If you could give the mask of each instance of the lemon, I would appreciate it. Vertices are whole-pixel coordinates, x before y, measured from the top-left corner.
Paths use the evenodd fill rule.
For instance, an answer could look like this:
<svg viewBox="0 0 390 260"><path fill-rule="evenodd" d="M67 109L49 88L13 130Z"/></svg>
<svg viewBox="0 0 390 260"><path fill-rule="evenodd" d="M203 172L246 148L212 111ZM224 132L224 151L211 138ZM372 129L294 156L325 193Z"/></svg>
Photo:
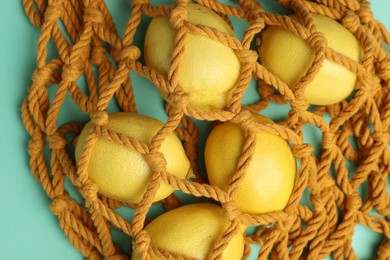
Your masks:
<svg viewBox="0 0 390 260"><path fill-rule="evenodd" d="M190 94L189 103L192 107L200 109L221 109L228 106L232 91L240 75L240 62L232 49L215 40L209 38L205 36L190 34L187 39L184 53L181 58L180 68L178 76L179 84L184 91ZM147 65L165 75L168 73L171 62L171 56L174 49L176 32L170 25L168 17L163 16L159 16L152 19L146 33L144 47L144 56ZM215 13L207 8L197 4L190 4L186 7L189 22L196 25L198 24L211 27L234 37L234 33L227 23L219 16ZM161 94L166 97L166 93Z"/></svg>
<svg viewBox="0 0 390 260"><path fill-rule="evenodd" d="M289 87L293 87L307 71L311 65L314 59L314 50L310 47L306 41L293 34L293 33L279 26L272 26L263 32L261 45L259 49L259 54L261 62L268 70L286 83ZM305 99L311 104L318 105L330 105L341 101L348 97L354 89L356 84L357 78L356 74L349 70L347 68L332 61L325 59L320 70L313 80L307 87L304 94ZM359 43L352 33L337 22L327 17L319 15L313 15L313 21L318 31L322 33L326 39L329 47L335 51L344 55L357 62L360 62L360 47ZM295 16L292 16L293 19L299 19Z"/></svg>
<svg viewBox="0 0 390 260"><path fill-rule="evenodd" d="M92 152L88 168L88 174L91 180L97 184L98 188L98 192L110 198L124 202L137 203L141 200L145 192L152 173L148 164L140 153L136 151L101 137L98 137ZM133 113L120 112L109 114L109 121L106 127L114 131L134 138L146 144L150 144L152 137L164 126L161 122L155 119ZM190 164L179 139L175 134L170 133L164 141L160 149L160 151L166 159L168 172L181 178L185 178L190 168ZM77 163L79 162L87 136L93 126L92 122L88 122L84 127L77 141L75 153ZM168 185L162 182L153 201L157 201L165 198L171 194L174 190Z"/></svg>
<svg viewBox="0 0 390 260"><path fill-rule="evenodd" d="M216 205L208 203L200 203L183 206L167 212L158 217L145 227L146 232L150 235L152 245L161 249L167 250L173 253L196 259L207 259L212 249L213 243L221 237L230 224L228 220L224 219L222 209ZM223 252L222 259L229 260L241 259L243 254L244 246L243 230L240 229L232 238L226 247ZM141 259L138 254L133 252L132 259Z"/></svg>
<svg viewBox="0 0 390 260"><path fill-rule="evenodd" d="M297 173L296 162L289 145L285 140L278 136L265 132L256 132L256 143L253 156L245 175L243 181L238 189L235 199L237 206L242 212L254 214L260 214L283 209L286 205L291 194L295 183ZM213 128L207 140L205 150L205 163L210 184L215 185L226 190L229 184L229 181L237 169L238 160L241 153L244 142L244 136L243 131L238 125L231 122L226 122ZM269 119L260 115L254 115L255 122L262 124L269 123L274 123Z"/></svg>

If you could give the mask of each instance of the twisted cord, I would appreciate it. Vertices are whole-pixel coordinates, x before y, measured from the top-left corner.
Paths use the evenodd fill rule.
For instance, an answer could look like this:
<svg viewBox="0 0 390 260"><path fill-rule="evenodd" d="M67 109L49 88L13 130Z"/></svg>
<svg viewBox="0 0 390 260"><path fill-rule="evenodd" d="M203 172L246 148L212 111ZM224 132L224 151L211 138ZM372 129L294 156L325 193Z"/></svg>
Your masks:
<svg viewBox="0 0 390 260"><path fill-rule="evenodd" d="M28 146L31 172L52 201L51 208L69 241L88 259L123 259L128 258L112 240L110 225L133 238L133 249L141 253L143 260L153 256L170 259L190 259L154 246L144 227L148 222L146 216L161 182L192 196L209 198L219 202L230 225L213 244L209 259L220 259L224 249L242 224L258 226L256 233L245 237L244 258L250 255L250 244L262 245L257 259L315 259L325 257L332 253L336 259L357 259L351 244L355 225L361 223L384 237L376 255L382 260L390 257L389 195L386 184L390 171L390 153L388 147L390 140L390 55L383 46L390 44L390 36L383 24L374 20L368 0L278 0L280 4L295 11L299 21L288 16L269 13L255 0L239 0L236 5L226 5L214 0L200 0L196 2L216 12L231 26L229 16L244 20L248 23L242 41L208 26L191 24L187 18L186 7L188 1L180 0L170 5L153 5L147 0L131 0L132 9L123 38L119 36L111 15L104 1L80 0L23 0L24 11L32 24L40 28L41 34L38 40L37 68L32 77L32 84L21 107L23 122L31 138ZM298 178L285 210L258 215L242 213L235 204L235 195L245 177L245 172L251 161L256 143L254 134L260 130L288 140L294 155L300 162ZM233 50L241 64L240 77L236 83L228 106L222 110L202 110L189 105L190 94L184 92L179 83L178 77L189 34L196 34L219 42ZM107 198L98 194L97 186L88 178L88 167L95 144L99 138L106 139L142 154L152 169L152 176L140 204L132 205ZM227 191L208 184L197 167L199 134L193 118L211 121L232 121L240 126L245 134L245 142ZM151 81L166 97L169 103L166 108L168 119L149 145L107 128L108 119L107 110L109 103L115 98L121 111L137 112L130 71ZM291 88L261 65L256 52L251 49L251 45L261 32L269 26L281 26L307 42L314 52L313 62L299 82ZM177 31L168 75L162 75L139 62L141 51L133 43L143 15L169 17L170 24ZM357 87L352 98L330 106L310 108L303 96L306 87L315 77L325 59L341 65L357 75ZM312 14L324 15L336 20L352 33L360 43L362 58L360 63L330 49L323 35L317 31L312 19ZM164 140L173 131L182 141L192 169L191 180L182 179L166 171L166 162L159 150ZM60 123L60 110L66 109L66 96L71 98L80 111L88 115L93 124L77 166L69 152L72 146L67 135L79 135L83 126L73 122ZM291 109L286 119L275 125L252 124L249 113L257 113L269 107L272 102L291 105ZM315 156L312 146L304 143L303 134L306 125L312 125L322 133L321 150ZM256 80L260 101L244 106L242 100L252 78ZM64 188L67 177L84 197L84 204L77 204ZM129 222L113 210L122 207L135 207L135 217ZM167 210L180 206L180 200L174 194L162 201ZM48 60L48 43L52 40L58 52L58 57ZM76 82L83 74L86 80L87 94ZM365 199L359 196L358 191L367 181L368 189ZM306 205L301 200L305 190L310 193L310 204ZM48 86L57 84L54 98L49 98ZM357 168L353 173L347 168L346 163L353 163ZM44 148L49 145L50 157L46 158ZM369 215L375 209L382 217ZM330 117L330 121L324 120L325 113ZM61 29L59 21L65 26Z"/></svg>

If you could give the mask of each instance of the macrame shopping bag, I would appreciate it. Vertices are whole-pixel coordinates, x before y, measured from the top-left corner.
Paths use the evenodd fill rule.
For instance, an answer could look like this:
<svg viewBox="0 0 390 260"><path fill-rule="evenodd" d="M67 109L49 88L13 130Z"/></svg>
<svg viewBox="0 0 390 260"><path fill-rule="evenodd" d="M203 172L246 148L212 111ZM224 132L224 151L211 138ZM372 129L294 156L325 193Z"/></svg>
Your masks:
<svg viewBox="0 0 390 260"><path fill-rule="evenodd" d="M241 41L208 27L195 25L188 22L185 9L188 0L179 0L172 4L153 5L147 0L132 0L130 15L123 38L119 36L108 8L103 0L23 0L25 11L31 22L42 30L38 43L37 67L32 77L32 83L22 106L22 117L30 138L29 148L31 171L52 201L51 208L69 241L86 257L92 259L116 259L129 258L112 239L111 226L133 238L133 249L147 256L178 258L176 254L153 246L144 227L160 180L190 196L210 198L219 203L231 225L213 246L210 259L219 259L233 232L237 232L240 223L257 227L256 233L245 237L244 259L251 254L250 244L262 245L257 259L266 259L271 255L273 259L320 259L332 254L335 259L357 259L351 244L354 228L359 223L384 236L376 256L382 260L390 257L390 202L387 188L390 170L390 57L388 51L390 36L383 25L375 20L367 0L278 0L280 4L294 11L304 22L300 25L288 16L266 12L256 0L241 0L229 5L213 0L200 0L196 2L216 12L230 24L229 17L245 20L248 24ZM253 153L243 151L227 191L208 184L197 168L198 152L198 133L194 118L199 120L236 122L243 130L246 136L244 147L254 146L254 131L259 130L275 134L290 142L294 156L300 161L298 180L285 210L259 215L243 214L235 205L234 196L241 179L245 177L245 169ZM234 50L241 64L241 73L228 106L222 110L201 110L188 105L189 94L183 91L178 83L177 74L188 34L202 35L218 41ZM121 203L98 194L96 185L88 178L87 167L90 155L97 138L104 138L142 153L151 167L153 174L141 202L136 205ZM114 99L122 112L137 112L130 71L148 79L161 91L167 93L169 104L166 108L168 119L149 146L105 128L108 119L107 108ZM266 27L272 25L281 26L307 42L315 52L314 61L304 77L292 89L260 64L257 52L251 49L251 45ZM142 63L142 51L134 43L135 32L140 28L141 17L169 16L171 25L177 32L169 74L162 75ZM315 76L325 58L346 67L357 75L357 88L352 98L329 106L309 106L302 95L307 85ZM323 35L317 32L311 14L320 14L338 21L354 35L361 45L363 59L358 63L330 49ZM194 174L190 180L184 180L168 173L158 150L166 136L173 131L182 140ZM75 163L71 138L80 134L83 125L71 121L59 123L59 112L66 107L66 96L71 98L81 113L88 115L94 126L90 132L79 166ZM271 103L291 105L287 119L275 125L255 125L250 114L264 111ZM303 141L304 128L307 124L314 126L323 133L320 156L314 155L312 146ZM257 80L260 102L243 106L241 101L251 79ZM77 202L65 188L65 179L71 181L83 197L83 203ZM122 207L135 208L134 217L130 222L114 210ZM162 201L167 210L178 207L181 202L173 195ZM48 42L54 42L59 57L48 59ZM87 91L83 91L76 81L83 75L86 79ZM310 204L304 204L301 200L304 189L310 193ZM347 161L356 165L356 170L352 175L346 165ZM367 193L363 196L357 190L363 185L368 185ZM48 88L55 88L55 97L50 97ZM43 152L47 143L50 149L49 157ZM325 114L329 115L330 121L323 119ZM369 214L375 209L376 215Z"/></svg>

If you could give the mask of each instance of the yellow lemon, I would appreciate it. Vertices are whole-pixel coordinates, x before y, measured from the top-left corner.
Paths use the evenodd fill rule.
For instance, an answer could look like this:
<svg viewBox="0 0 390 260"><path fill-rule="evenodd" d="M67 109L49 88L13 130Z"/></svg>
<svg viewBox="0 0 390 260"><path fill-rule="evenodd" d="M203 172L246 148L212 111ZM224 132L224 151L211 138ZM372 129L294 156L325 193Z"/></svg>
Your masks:
<svg viewBox="0 0 390 260"><path fill-rule="evenodd" d="M134 203L138 203L142 198L152 174L148 164L140 153L125 147L112 141L99 137L93 149L88 167L88 176L98 185L98 192L110 198L125 202ZM146 144L150 144L152 137L164 126L161 122L155 119L133 113L120 112L109 114L109 121L106 127L114 131L134 138ZM170 133L164 141L160 149L160 151L166 159L168 172L181 178L185 178L190 168L190 164L179 139L175 134ZM93 126L91 122L88 122L80 134L77 143L75 153L77 163L78 163L85 145L87 136ZM168 185L162 182L154 200L157 201L165 198L171 194L174 190Z"/></svg>
<svg viewBox="0 0 390 260"><path fill-rule="evenodd" d="M232 49L215 40L209 38L205 36L190 34L187 40L184 53L181 58L179 74L179 84L184 91L190 94L189 104L195 108L202 109L222 109L228 105L232 91L240 75L240 64L237 57ZM171 56L174 49L176 32L170 25L168 17L162 16L154 17L147 29L144 46L144 53L146 64L160 73L167 75L171 62ZM234 37L234 32L222 18L212 11L205 7L195 4L189 4L186 9L188 13L188 19L190 23L197 25L203 25L211 27ZM164 97L167 93L162 93Z"/></svg>
<svg viewBox="0 0 390 260"><path fill-rule="evenodd" d="M281 210L285 207L292 192L295 182L297 173L296 162L289 145L285 140L278 136L265 132L256 132L256 143L253 156L243 181L240 186L236 195L235 200L238 208L245 213L258 214ZM226 190L230 179L236 171L238 160L244 144L244 135L242 129L236 124L230 122L226 122L213 128L207 140L205 150L205 162L208 176L210 183ZM273 122L269 119L260 115L255 115L255 122L262 124Z"/></svg>
<svg viewBox="0 0 390 260"><path fill-rule="evenodd" d="M272 26L263 32L261 45L259 49L260 61L268 70L286 83L289 87L293 87L307 71L313 62L314 56L314 50L310 47L306 41L296 36L291 32L279 26ZM341 101L349 96L355 88L357 76L345 67L329 60L325 59L320 70L311 83L308 85L304 94L305 99L311 104L318 105L330 105ZM357 62L360 62L360 47L359 43L352 33L337 22L327 17L319 15L313 15L313 21L318 31L324 34L330 48L337 52L346 56ZM291 18L297 19L296 15Z"/></svg>
<svg viewBox="0 0 390 260"><path fill-rule="evenodd" d="M165 213L154 220L145 228L151 239L151 244L156 247L187 257L195 259L207 259L212 249L213 243L221 237L230 224L228 220L224 219L222 209L216 205L207 203L200 203L183 206ZM222 257L223 260L230 260L241 259L243 254L244 246L243 230L240 229L232 238L224 250ZM141 259L138 254L133 252L132 259Z"/></svg>

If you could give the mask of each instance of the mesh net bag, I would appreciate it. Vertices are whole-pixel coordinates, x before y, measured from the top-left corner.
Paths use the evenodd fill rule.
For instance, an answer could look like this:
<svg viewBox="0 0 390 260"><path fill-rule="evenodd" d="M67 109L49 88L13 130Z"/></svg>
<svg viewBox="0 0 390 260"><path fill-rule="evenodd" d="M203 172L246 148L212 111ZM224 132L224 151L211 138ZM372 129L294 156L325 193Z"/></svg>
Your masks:
<svg viewBox="0 0 390 260"><path fill-rule="evenodd" d="M38 45L37 64L27 96L22 106L22 118L31 139L28 147L31 171L52 201L51 209L68 239L85 257L116 259L129 258L112 239L111 226L133 238L133 250L143 254L143 260L153 256L172 259L181 257L173 253L154 246L144 228L148 221L146 216L161 181L190 196L209 198L220 204L231 225L214 243L209 259L219 259L232 234L238 231L240 223L256 227L256 232L245 237L244 260L251 254L250 244L262 245L257 259L278 259L323 258L332 254L335 259L358 259L351 244L355 226L359 223L384 236L376 254L379 259L390 259L390 203L387 188L390 169L389 141L390 137L390 58L386 49L390 43L390 36L383 25L374 19L368 0L278 0L280 4L294 11L304 21L300 24L288 16L267 12L256 0L240 0L227 5L214 0L200 0L196 2L214 11L230 24L229 17L245 20L248 24L241 41L210 27L191 24L187 19L186 0L179 0L172 4L153 5L147 0L131 0L131 13L123 38L119 35L104 0L23 0L24 9L31 22L41 29ZM257 215L241 213L235 204L234 198L252 156L256 131L266 131L289 141L293 153L300 163L298 179L285 210ZM190 95L180 87L177 76L188 34L204 35L233 49L241 64L241 72L227 107L219 110L202 110L189 105ZM140 203L134 205L117 201L98 194L96 184L89 179L87 169L91 152L98 137L110 140L142 154L153 170L147 190ZM237 123L245 133L245 145L227 190L210 185L198 169L198 132L194 119L212 121L231 121ZM114 99L121 111L137 112L131 77L134 73L148 79L162 92L167 93L167 120L149 145L106 128L109 103ZM261 65L256 51L250 48L264 29L273 24L283 27L306 41L315 52L314 60L306 74L291 88ZM133 42L143 14L152 17L166 15L177 33L169 72L165 76L140 62L141 50ZM329 106L309 106L302 93L321 67L324 59L332 60L357 74L357 88L352 98ZM329 48L323 34L317 32L312 18L312 14L320 14L338 21L354 35L361 45L362 58L360 64ZM194 174L189 180L179 178L167 172L159 150L164 139L173 131L182 140ZM94 123L77 166L72 154L73 147L69 137L80 133L84 125L70 121L58 124L60 111L66 109L64 100L68 95L82 112ZM261 112L272 103L290 104L291 108L286 119L273 125L254 124L251 114ZM313 125L322 132L321 153L315 157L312 145L304 142L303 127ZM243 106L242 99L251 79L256 79L260 102ZM67 178L71 181L83 197L82 203L76 201L65 188ZM161 201L167 210L178 207L181 203L174 194ZM128 220L114 210L122 207L135 208L134 218ZM48 43L54 42L59 57L48 59ZM83 91L76 81L82 76L86 77L87 91ZM310 205L300 202L305 189L310 193ZM347 161L356 164L356 170L352 175L346 165ZM369 185L364 197L357 191L361 185ZM54 98L50 98L48 86L56 85ZM330 115L330 121L323 119L325 114ZM355 146L350 142L351 138L357 141ZM45 145L49 145L49 153L45 152ZM378 214L370 214L374 209Z"/></svg>

